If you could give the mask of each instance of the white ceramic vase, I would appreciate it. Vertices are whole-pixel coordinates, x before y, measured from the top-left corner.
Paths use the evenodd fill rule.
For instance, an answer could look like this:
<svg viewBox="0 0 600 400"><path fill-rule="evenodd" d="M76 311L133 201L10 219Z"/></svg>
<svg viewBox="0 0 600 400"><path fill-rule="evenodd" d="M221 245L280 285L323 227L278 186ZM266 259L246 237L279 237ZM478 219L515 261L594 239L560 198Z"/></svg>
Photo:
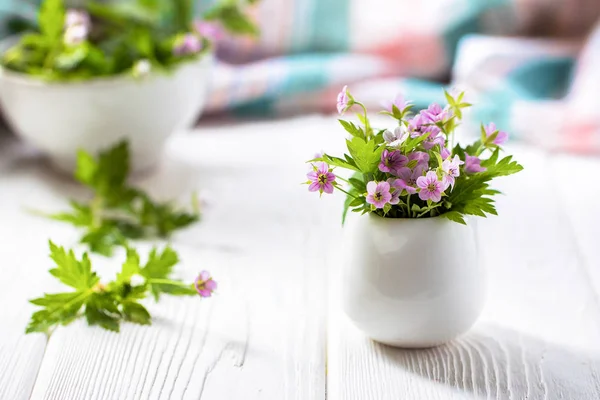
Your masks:
<svg viewBox="0 0 600 400"><path fill-rule="evenodd" d="M342 272L342 304L345 312L358 328L375 341L398 347L419 348L435 346L451 340L469 329L481 313L485 299L485 273L479 259L475 229L472 218L466 226L442 218L402 219L383 218L374 214L360 216L352 215L346 227L344 252L346 258Z"/></svg>
<svg viewBox="0 0 600 400"><path fill-rule="evenodd" d="M73 173L78 149L84 149L93 154L112 146L123 139L129 140L132 172L140 172L155 166L160 158L167 138L176 131L191 127L199 116L206 100L212 56L205 56L201 60L182 64L171 74L157 72L136 80L131 76L120 76L112 78L100 78L82 82L42 82L26 75L0 69L0 103L5 117L14 131L48 156L53 164L63 171Z"/></svg>

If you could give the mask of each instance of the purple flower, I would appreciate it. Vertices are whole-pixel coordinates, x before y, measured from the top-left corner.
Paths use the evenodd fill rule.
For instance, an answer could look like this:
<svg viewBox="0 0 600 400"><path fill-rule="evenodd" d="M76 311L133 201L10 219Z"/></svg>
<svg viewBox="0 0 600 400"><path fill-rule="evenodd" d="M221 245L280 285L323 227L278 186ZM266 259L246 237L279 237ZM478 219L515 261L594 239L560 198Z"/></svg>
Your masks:
<svg viewBox="0 0 600 400"><path fill-rule="evenodd" d="M415 189L417 179L422 176L424 171L426 167L422 165L417 165L412 171L410 168L406 167L401 168L398 172L399 179L394 181L394 187L404 190L409 194L413 194L416 193L416 187Z"/></svg>
<svg viewBox="0 0 600 400"><path fill-rule="evenodd" d="M453 186L455 182L455 178L460 175L460 165L465 164L456 154L452 160L447 159L442 162L442 170L444 171L445 175L443 179L445 187L444 190L449 186Z"/></svg>
<svg viewBox="0 0 600 400"><path fill-rule="evenodd" d="M429 154L425 152L417 151L409 154L408 157L409 162L413 160L417 160L417 166L423 167L425 169L429 168L428 167L429 158Z"/></svg>
<svg viewBox="0 0 600 400"><path fill-rule="evenodd" d="M443 160L444 160L450 157L451 154L449 150L444 146L442 146L440 154Z"/></svg>
<svg viewBox="0 0 600 400"><path fill-rule="evenodd" d="M409 122L408 129L412 138L419 137L425 134L430 133L430 138L437 136L441 132L440 128L434 125L430 120L420 113L414 116Z"/></svg>
<svg viewBox="0 0 600 400"><path fill-rule="evenodd" d="M387 100L382 102L383 109L391 113L393 112L393 106L395 106L402 112L409 104L406 102L401 94L397 94L393 101L387 101Z"/></svg>
<svg viewBox="0 0 600 400"><path fill-rule="evenodd" d="M403 167L407 164L408 160L406 156L402 155L400 151L390 151L385 149L381 156L381 161L379 165L379 171L395 174L397 170Z"/></svg>
<svg viewBox="0 0 600 400"><path fill-rule="evenodd" d="M202 50L203 46L202 40L195 34L191 33L187 33L177 39L174 45L173 50L173 54L177 56L183 56L192 54L196 54Z"/></svg>
<svg viewBox="0 0 600 400"><path fill-rule="evenodd" d="M337 108L338 112L340 115L344 113L349 107L351 105L351 101L348 92L348 88L346 84L338 95L337 98Z"/></svg>
<svg viewBox="0 0 600 400"><path fill-rule="evenodd" d="M419 198L425 201L430 199L434 202L439 202L441 199L441 195L444 189L444 185L443 182L439 181L437 175L435 171L428 171L426 176L422 176L418 178L416 182L418 187L420 188L419 194Z"/></svg>
<svg viewBox="0 0 600 400"><path fill-rule="evenodd" d="M493 140L493 144L500 145L504 144L508 139L508 133L507 133L503 131L498 131L497 137ZM492 122L491 123L484 127L485 132L487 137L489 138L493 133L497 131L496 125Z"/></svg>
<svg viewBox="0 0 600 400"><path fill-rule="evenodd" d="M309 191L314 192L318 191L322 194L324 192L328 194L333 193L334 189L333 185L336 178L334 174L330 172L328 164L321 162L317 164L318 166L313 165L314 170L308 173L307 176L309 180Z"/></svg>
<svg viewBox="0 0 600 400"><path fill-rule="evenodd" d="M80 25L85 27L87 32L91 26L91 21L90 17L88 13L84 11L75 9L70 9L66 11L65 18L65 30L73 26Z"/></svg>
<svg viewBox="0 0 600 400"><path fill-rule="evenodd" d="M383 137L388 146L393 147L397 147L405 141L407 137L407 132L404 131L401 126L395 128L394 133L389 130L384 130Z"/></svg>
<svg viewBox="0 0 600 400"><path fill-rule="evenodd" d="M474 156L471 156L465 153L465 166L464 168L466 173L470 174L475 173L487 171L485 167L481 167L480 163L481 161L478 157Z"/></svg>
<svg viewBox="0 0 600 400"><path fill-rule="evenodd" d="M215 22L201 21L197 21L194 23L194 27L197 33L202 37L204 37L212 41L217 41L224 37L224 31L221 25Z"/></svg>
<svg viewBox="0 0 600 400"><path fill-rule="evenodd" d="M367 190L368 194L366 198L367 203L374 205L377 208L382 208L392 199L392 195L390 192L390 184L387 182L378 182L372 181L367 184Z"/></svg>
<svg viewBox="0 0 600 400"><path fill-rule="evenodd" d="M443 135L439 134L436 136L430 135L426 140L422 142L423 147L427 150L429 150L435 146L436 145L440 145L438 146L443 147L445 144L445 138Z"/></svg>
<svg viewBox="0 0 600 400"><path fill-rule="evenodd" d="M213 280L208 271L202 271L195 280L194 286L199 295L204 298L211 297L212 293L216 290L217 286L217 282Z"/></svg>
<svg viewBox="0 0 600 400"><path fill-rule="evenodd" d="M422 110L420 114L422 114L428 122L433 123L441 122L447 119L450 115L450 111L447 109L442 109L442 107L436 103L432 103L427 110Z"/></svg>

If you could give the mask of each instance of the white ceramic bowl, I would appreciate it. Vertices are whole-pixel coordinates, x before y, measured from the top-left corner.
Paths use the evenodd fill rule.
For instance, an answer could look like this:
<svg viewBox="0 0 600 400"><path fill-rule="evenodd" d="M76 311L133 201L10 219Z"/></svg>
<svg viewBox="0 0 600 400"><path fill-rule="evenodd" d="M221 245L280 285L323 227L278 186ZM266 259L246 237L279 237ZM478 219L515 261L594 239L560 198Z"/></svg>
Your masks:
<svg viewBox="0 0 600 400"><path fill-rule="evenodd" d="M485 295L485 270L479 259L476 235L472 218L467 227L440 217L417 219L386 219L373 214L360 216L352 215L346 228L345 246L346 258L342 270L342 304L346 313L356 326L374 340L393 346L416 348L435 346L446 342L467 331L478 318L484 305Z"/></svg>
<svg viewBox="0 0 600 400"><path fill-rule="evenodd" d="M206 100L212 56L204 56L201 60L182 64L172 74L153 73L139 80L129 76L96 79L83 82L46 83L22 74L0 69L0 104L5 117L14 131L48 156L53 164L63 171L70 173L74 170L77 150L82 148L94 154L124 139L129 141L132 159L131 163L133 172L140 172L154 166L160 158L166 139L176 131L191 127L199 116Z"/></svg>

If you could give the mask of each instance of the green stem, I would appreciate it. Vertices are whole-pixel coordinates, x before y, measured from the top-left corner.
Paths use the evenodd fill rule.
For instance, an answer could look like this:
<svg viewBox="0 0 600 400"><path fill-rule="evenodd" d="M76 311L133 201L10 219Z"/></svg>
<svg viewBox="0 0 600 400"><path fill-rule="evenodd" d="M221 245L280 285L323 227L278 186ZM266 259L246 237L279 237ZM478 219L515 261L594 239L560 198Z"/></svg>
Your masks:
<svg viewBox="0 0 600 400"><path fill-rule="evenodd" d="M356 196L355 196L348 192L342 189L338 186L333 186L337 189L350 196L351 196L351 197L356 199L358 197Z"/></svg>
<svg viewBox="0 0 600 400"><path fill-rule="evenodd" d="M148 283L159 284L164 284L176 286L185 287L190 287L190 284L183 282L170 280L168 279L148 279L147 281Z"/></svg>
<svg viewBox="0 0 600 400"><path fill-rule="evenodd" d="M103 205L103 199L99 196L95 196L90 205L90 209L92 217L92 221L91 225L93 229L99 228L102 224L102 214L101 216Z"/></svg>
<svg viewBox="0 0 600 400"><path fill-rule="evenodd" d="M355 104L359 105L363 110L364 113L365 125L366 138L370 137L371 130L366 108L363 104L359 102L355 102Z"/></svg>
<svg viewBox="0 0 600 400"><path fill-rule="evenodd" d="M411 218L410 200L411 195L409 194L408 193L406 202L408 214L408 218Z"/></svg>
<svg viewBox="0 0 600 400"><path fill-rule="evenodd" d="M340 176L336 175L336 178L341 180L345 182L350 184L350 182L344 178Z"/></svg>

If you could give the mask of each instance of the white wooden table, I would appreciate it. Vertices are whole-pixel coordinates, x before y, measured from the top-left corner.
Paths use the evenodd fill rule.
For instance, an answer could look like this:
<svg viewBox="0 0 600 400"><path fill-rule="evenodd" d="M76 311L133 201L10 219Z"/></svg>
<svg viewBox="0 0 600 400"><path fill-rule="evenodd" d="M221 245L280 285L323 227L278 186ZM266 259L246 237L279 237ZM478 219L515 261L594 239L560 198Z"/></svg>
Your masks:
<svg viewBox="0 0 600 400"><path fill-rule="evenodd" d="M507 194L498 200L499 217L480 222L480 242L489 276L489 298L483 315L472 331L450 344L427 350L399 350L373 343L356 330L339 310L336 297L342 196L317 197L300 184L305 178L305 161L318 150L339 151L343 134L333 118L309 117L299 119L204 128L198 134L177 136L170 142L165 163L155 175L137 181L160 198L184 197L197 188L208 201L203 222L177 235L172 242L183 258L177 274L190 280L200 269L209 269L220 283L218 295L210 300L172 298L148 305L155 318L152 327L124 324L119 335L77 323L57 330L48 342L42 334L24 335L24 329L33 308L26 300L61 288L48 273L47 239L70 246L78 239L73 228L30 215L27 207L53 211L65 208L68 196L81 196L82 190L72 182L54 174L36 153L11 138L0 137L0 400L41 399L299 399L391 399L600 399L600 160L544 153L527 147L511 147L526 171L496 185ZM110 278L121 260L103 263L101 274Z"/></svg>

